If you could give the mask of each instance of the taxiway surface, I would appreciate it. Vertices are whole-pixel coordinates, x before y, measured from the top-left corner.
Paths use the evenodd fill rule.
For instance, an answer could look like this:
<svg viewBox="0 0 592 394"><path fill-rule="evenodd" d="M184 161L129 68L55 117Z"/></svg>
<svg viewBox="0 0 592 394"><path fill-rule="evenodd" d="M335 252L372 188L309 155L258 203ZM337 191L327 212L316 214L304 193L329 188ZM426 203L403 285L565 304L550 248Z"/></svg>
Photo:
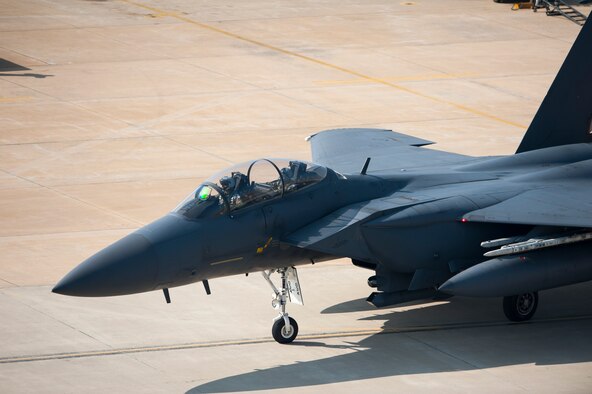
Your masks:
<svg viewBox="0 0 592 394"><path fill-rule="evenodd" d="M438 142L435 148L473 155L512 154L580 28L567 20L483 0L357 1L296 2L290 1L86 1L0 0L0 392L249 392L271 390L282 392L556 392L585 393L592 391L592 285L586 284L541 293L541 306L533 322L511 325L504 320L500 299L456 299L377 310L365 305L367 272L341 260L300 269L306 306L288 308L299 321L301 335L295 344L282 347L271 340L270 290L259 275L212 280L212 296L206 296L200 284L171 290L173 304L167 305L159 292L117 298L81 299L50 294L51 286L80 261L124 235L166 213L207 176L236 162L259 157L311 158L304 136L324 129L342 127L382 127Z"/></svg>

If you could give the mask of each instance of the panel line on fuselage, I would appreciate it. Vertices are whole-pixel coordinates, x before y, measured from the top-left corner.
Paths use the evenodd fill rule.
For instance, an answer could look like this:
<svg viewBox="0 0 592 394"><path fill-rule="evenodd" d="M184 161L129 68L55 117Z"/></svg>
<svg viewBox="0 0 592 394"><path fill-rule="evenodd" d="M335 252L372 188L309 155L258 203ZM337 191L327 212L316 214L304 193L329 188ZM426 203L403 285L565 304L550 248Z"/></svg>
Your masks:
<svg viewBox="0 0 592 394"><path fill-rule="evenodd" d="M231 262L243 260L243 257L236 257L238 258L233 258L225 260L224 260L219 261L215 262L209 264L212 265L212 266L226 263L230 263Z"/></svg>

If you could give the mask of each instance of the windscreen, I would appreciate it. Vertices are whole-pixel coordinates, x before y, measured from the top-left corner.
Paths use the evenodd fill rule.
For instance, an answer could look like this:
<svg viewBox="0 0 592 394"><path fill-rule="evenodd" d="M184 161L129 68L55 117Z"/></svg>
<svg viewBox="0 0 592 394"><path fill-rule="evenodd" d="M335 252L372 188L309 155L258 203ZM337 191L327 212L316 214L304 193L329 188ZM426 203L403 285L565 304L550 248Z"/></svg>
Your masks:
<svg viewBox="0 0 592 394"><path fill-rule="evenodd" d="M188 218L193 219L203 217L213 217L223 213L225 209L225 203L223 198L215 186L207 184L201 184L195 191L190 194L175 208L174 212L177 212Z"/></svg>

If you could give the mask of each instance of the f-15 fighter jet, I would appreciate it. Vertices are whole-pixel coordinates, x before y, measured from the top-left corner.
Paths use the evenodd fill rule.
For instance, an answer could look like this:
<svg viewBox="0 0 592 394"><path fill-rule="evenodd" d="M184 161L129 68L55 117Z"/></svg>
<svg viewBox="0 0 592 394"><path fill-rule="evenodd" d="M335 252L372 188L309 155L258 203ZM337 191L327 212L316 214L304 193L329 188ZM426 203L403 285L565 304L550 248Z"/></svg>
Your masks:
<svg viewBox="0 0 592 394"><path fill-rule="evenodd" d="M169 288L202 281L209 293L209 279L261 271L276 295L273 305L281 310L271 329L274 339L285 344L297 338L298 323L286 313L286 302L303 302L296 267L335 258L349 257L356 266L372 271L367 284L375 289L367 300L378 307L443 296L503 297L503 311L512 322L530 319L536 311L540 290L592 280L592 23L585 24L514 155L499 157L472 157L425 148L432 142L388 130L370 129L327 130L310 136L313 161L259 159L233 167L209 178L167 215L121 239L80 264L57 284L52 292L76 296L99 297L162 290L170 303ZM276 288L270 276L278 272L282 282Z"/></svg>

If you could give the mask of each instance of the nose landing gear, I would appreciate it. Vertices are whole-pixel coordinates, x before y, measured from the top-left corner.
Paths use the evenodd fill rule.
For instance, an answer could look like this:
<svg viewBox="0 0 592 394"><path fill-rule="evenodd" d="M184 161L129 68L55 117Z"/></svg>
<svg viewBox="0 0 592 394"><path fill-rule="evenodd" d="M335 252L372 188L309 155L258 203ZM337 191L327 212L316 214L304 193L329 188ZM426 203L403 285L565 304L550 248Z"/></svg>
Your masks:
<svg viewBox="0 0 592 394"><path fill-rule="evenodd" d="M298 326L296 321L286 313L277 317L274 321L272 328L272 336L278 343L283 344L291 343L296 337L298 333ZM286 319L289 321L286 323Z"/></svg>
<svg viewBox="0 0 592 394"><path fill-rule="evenodd" d="M286 311L286 306L287 302L292 302L303 306L303 301L296 269L295 267L288 267L275 270L263 271L262 275L274 291L272 303L272 307L280 310L279 315L274 320L272 328L272 337L279 343L284 344L291 343L296 337L298 333L298 325L294 318L289 317ZM273 283L270 278L274 272L279 272L281 280L281 289L279 290Z"/></svg>

